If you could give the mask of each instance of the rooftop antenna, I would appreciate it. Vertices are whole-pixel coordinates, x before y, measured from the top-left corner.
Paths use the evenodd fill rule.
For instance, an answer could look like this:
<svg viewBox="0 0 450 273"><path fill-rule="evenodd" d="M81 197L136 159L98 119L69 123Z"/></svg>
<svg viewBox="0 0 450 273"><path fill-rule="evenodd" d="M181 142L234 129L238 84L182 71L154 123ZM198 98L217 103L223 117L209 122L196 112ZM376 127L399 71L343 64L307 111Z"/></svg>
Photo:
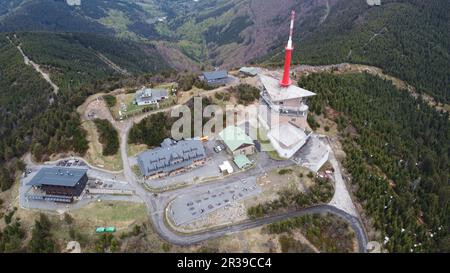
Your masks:
<svg viewBox="0 0 450 273"><path fill-rule="evenodd" d="M296 12L292 9L291 16L290 30L289 39L287 45L285 49L286 53L285 54L285 60L283 77L281 81L280 80L280 85L283 87L289 87L292 83L291 79L290 78L290 68L292 56L293 46L293 41L292 43L293 36L295 17Z"/></svg>

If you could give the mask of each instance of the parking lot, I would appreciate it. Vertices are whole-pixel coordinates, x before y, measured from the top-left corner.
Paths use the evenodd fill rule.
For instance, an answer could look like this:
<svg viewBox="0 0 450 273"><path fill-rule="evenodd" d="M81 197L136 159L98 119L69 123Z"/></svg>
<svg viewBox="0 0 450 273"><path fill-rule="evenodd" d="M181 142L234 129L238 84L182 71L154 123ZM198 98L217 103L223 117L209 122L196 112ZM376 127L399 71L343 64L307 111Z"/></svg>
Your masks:
<svg viewBox="0 0 450 273"><path fill-rule="evenodd" d="M239 201L260 193L261 189L256 183L256 177L243 179L222 187L218 185L211 189L182 196L181 196L174 200L169 209L170 215L177 226L184 224L186 224L206 216L210 213L219 209L230 205L234 202L238 202Z"/></svg>

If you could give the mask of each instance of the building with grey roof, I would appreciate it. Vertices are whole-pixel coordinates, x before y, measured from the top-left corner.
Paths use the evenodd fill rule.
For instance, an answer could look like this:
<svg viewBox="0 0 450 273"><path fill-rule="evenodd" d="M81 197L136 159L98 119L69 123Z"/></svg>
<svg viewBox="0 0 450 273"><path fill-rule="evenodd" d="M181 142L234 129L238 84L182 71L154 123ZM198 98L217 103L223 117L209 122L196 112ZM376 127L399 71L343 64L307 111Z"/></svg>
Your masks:
<svg viewBox="0 0 450 273"><path fill-rule="evenodd" d="M28 186L32 186L32 190L27 194L27 198L37 200L49 200L59 202L64 202L68 203L73 201L73 197L80 196L86 185L88 180L87 173L87 169L77 168L49 167L42 167L27 184Z"/></svg>
<svg viewBox="0 0 450 273"><path fill-rule="evenodd" d="M136 92L134 100L135 104L139 105L140 106L149 105L153 105L158 103L163 100L167 99L169 95L167 90L161 89L142 88Z"/></svg>
<svg viewBox="0 0 450 273"><path fill-rule="evenodd" d="M243 67L239 69L239 73L243 74L244 75L253 77L258 75L260 71L260 69L255 67Z"/></svg>
<svg viewBox="0 0 450 273"><path fill-rule="evenodd" d="M212 85L219 85L226 84L226 83L228 79L228 71L224 70L221 70L219 71L203 72L203 79L207 84Z"/></svg>
<svg viewBox="0 0 450 273"><path fill-rule="evenodd" d="M201 140L193 139L177 141L167 138L161 143L161 147L149 150L138 155L138 164L142 175L146 178L154 176L163 176L175 174L204 164L206 157L206 153Z"/></svg>

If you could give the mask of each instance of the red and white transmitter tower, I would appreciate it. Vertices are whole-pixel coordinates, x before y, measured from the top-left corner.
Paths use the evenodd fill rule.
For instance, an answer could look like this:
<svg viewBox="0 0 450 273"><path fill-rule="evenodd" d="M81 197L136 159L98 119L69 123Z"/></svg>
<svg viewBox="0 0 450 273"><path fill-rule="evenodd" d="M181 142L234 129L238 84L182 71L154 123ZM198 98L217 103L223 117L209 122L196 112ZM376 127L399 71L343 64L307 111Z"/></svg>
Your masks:
<svg viewBox="0 0 450 273"><path fill-rule="evenodd" d="M285 58L284 71L283 76L279 84L283 87L289 87L292 83L292 82L290 78L290 68L292 56L293 49L293 40L292 42L293 36L294 26L295 16L295 12L294 9L291 13L290 33L289 38L287 45L285 49Z"/></svg>

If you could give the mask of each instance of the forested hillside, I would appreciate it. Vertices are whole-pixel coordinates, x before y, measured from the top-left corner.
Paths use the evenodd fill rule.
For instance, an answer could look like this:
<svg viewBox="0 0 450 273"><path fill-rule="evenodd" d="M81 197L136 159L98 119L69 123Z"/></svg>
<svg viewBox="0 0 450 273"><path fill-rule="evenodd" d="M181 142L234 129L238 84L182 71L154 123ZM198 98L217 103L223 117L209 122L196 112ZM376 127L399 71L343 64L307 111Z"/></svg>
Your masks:
<svg viewBox="0 0 450 273"><path fill-rule="evenodd" d="M131 74L154 73L170 69L165 61L152 45L111 37L84 33L17 33L18 42L22 43L22 48L30 58L50 71L57 84L64 88L75 87L84 82L104 78L113 75L121 76L120 74L101 58L100 54L118 66Z"/></svg>
<svg viewBox="0 0 450 273"><path fill-rule="evenodd" d="M77 8L68 6L65 0L2 0L6 3L0 4L2 13L0 19L0 32L25 31L51 31L86 32L101 33L105 34L114 32L103 25L88 18L77 12ZM89 3L90 1L82 1Z"/></svg>
<svg viewBox="0 0 450 273"><path fill-rule="evenodd" d="M268 1L254 0L210 0L206 1L176 0L159 1L151 0L95 0L83 1L77 6L69 6L65 0L3 0L7 2L0 9L0 32L48 31L55 32L77 32L103 34L136 40L154 42L163 53L174 62L179 61L177 56L181 55L195 64L231 67L244 64L252 59L265 56L270 49L278 45L281 38L285 42L289 24L289 14L293 7L303 14L297 21L308 25L308 32L318 27L327 7L334 4L337 0L303 0L299 1L285 0Z"/></svg>
<svg viewBox="0 0 450 273"><path fill-rule="evenodd" d="M0 35L0 164L0 184L3 190L8 189L14 180L14 172L23 167L18 158L30 150L38 161L54 153L70 151L82 155L88 148L84 130L80 126L80 119L75 110L90 95L96 92L111 90L120 86L119 81L139 75L156 74L169 69L168 65L151 46L124 41L113 38L86 34L19 33L15 36L10 34ZM24 51L33 61L41 65L44 70L49 71L52 79L60 88L59 94L53 95L51 86L30 66L25 65L23 57L15 46L20 43ZM97 53L100 53L130 73L125 75L118 73L98 57ZM11 42L6 38L10 36Z"/></svg>
<svg viewBox="0 0 450 273"><path fill-rule="evenodd" d="M0 36L0 155L0 182L2 190L8 189L14 181L14 170L22 168L22 164L16 162L16 158L31 148L38 158L44 153L54 152L64 150L71 150L82 153L88 147L84 137L84 132L79 127L78 116L71 111L70 103L64 98L58 99L50 106L50 100L53 91L46 81L41 78L39 74L30 67L25 65L22 57L19 52L4 36Z"/></svg>
<svg viewBox="0 0 450 273"><path fill-rule="evenodd" d="M344 144L346 154L345 167L350 172L358 199L372 218L376 229L382 231L381 241L388 236L387 249L392 252L429 251L448 252L450 239L449 231L450 199L449 173L450 165L450 129L449 114L438 112L424 102L414 100L406 90L397 90L390 82L365 74L359 74L340 76L329 74L314 74L300 81L302 86L319 94L311 102L311 109L315 114L328 114L327 105L341 113L336 117L328 115L337 122Z"/></svg>
<svg viewBox="0 0 450 273"><path fill-rule="evenodd" d="M430 95L442 102L450 103L450 12L450 2L446 0L425 1L417 0L383 0L381 6L370 7L363 1L357 0L339 1L331 10L330 14L321 26L311 33L297 39L294 57L294 63L309 64L328 64L348 62L374 65L381 68L388 74L401 78L421 91ZM283 55L279 53L266 63L280 63Z"/></svg>

